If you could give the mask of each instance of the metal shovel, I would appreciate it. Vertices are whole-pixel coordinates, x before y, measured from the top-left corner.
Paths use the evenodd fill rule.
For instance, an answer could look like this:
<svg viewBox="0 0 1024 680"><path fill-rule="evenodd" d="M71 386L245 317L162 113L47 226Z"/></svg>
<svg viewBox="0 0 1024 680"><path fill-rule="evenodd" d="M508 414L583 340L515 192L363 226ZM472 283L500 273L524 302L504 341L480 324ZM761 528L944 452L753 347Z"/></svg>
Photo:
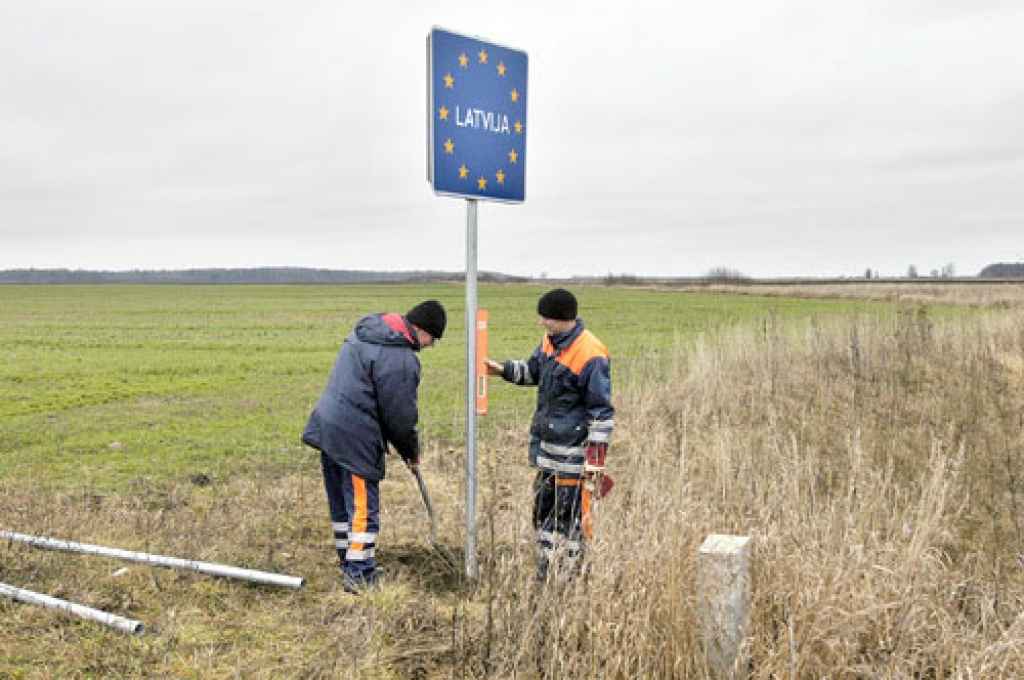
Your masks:
<svg viewBox="0 0 1024 680"><path fill-rule="evenodd" d="M417 464L408 463L408 467L415 477L422 498L428 514L429 524L429 542L431 547L453 573L460 574L460 570L454 560L438 542L436 538L436 525L434 513L427 489L420 471Z"/></svg>

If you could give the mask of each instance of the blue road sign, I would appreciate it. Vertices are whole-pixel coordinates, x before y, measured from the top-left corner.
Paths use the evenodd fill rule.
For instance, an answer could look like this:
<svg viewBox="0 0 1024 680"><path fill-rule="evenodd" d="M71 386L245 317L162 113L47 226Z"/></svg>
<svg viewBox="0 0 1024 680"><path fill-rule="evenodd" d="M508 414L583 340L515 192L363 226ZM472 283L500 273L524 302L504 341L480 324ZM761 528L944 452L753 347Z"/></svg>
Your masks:
<svg viewBox="0 0 1024 680"><path fill-rule="evenodd" d="M522 203L525 197L528 59L526 53L434 27L428 37L428 81L429 101L428 178L436 193L469 198Z"/></svg>

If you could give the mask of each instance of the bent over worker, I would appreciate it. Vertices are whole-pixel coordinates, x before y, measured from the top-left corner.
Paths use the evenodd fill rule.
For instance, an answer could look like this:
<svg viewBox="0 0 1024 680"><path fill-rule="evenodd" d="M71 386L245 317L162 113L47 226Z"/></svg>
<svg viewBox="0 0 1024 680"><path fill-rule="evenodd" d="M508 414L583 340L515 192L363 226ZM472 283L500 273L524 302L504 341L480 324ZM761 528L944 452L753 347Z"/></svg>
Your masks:
<svg viewBox="0 0 1024 680"><path fill-rule="evenodd" d="M420 448L417 428L418 416L417 392L420 380L420 362L415 352L432 346L444 333L447 313L437 300L428 300L415 306L404 316L392 313L370 313L359 320L339 351L326 387L311 414L301 440L321 452L321 462L344 589L352 594L376 584L378 571L375 561L375 550L379 527L379 483L385 476L385 457L389 442L408 465L419 465Z"/></svg>
<svg viewBox="0 0 1024 680"><path fill-rule="evenodd" d="M530 431L529 463L538 470L534 483L533 523L536 533L538 560L537 579L545 580L556 557L569 575L579 571L584 542L591 539L593 530L591 503L609 489L611 480L603 475L610 436L614 427L614 410L611 400L610 357L608 349L578 318L578 302L570 291L560 288L549 291L539 299L537 310L546 335L527 360L510 360L500 363L487 359L488 372L516 385L537 386L537 404Z"/></svg>

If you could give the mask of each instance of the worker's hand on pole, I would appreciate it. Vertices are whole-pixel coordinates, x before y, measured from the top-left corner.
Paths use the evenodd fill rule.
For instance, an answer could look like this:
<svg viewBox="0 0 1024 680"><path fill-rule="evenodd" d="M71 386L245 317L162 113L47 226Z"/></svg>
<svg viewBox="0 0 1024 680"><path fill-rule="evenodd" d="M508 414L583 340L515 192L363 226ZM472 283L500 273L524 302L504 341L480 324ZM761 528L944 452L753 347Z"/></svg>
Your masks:
<svg viewBox="0 0 1024 680"><path fill-rule="evenodd" d="M488 358L483 362L486 364L487 370L488 375L497 376L502 375L503 371L503 366L502 364Z"/></svg>

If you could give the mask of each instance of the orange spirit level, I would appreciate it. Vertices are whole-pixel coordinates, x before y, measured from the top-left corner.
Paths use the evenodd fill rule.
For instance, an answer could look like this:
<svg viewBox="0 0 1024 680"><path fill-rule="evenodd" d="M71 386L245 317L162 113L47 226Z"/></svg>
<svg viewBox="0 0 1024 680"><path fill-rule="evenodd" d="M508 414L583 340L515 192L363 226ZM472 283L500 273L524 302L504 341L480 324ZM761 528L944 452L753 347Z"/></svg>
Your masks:
<svg viewBox="0 0 1024 680"><path fill-rule="evenodd" d="M488 410L487 390L488 386L488 373L485 361L487 357L488 347L488 312L484 310L478 310L476 320L476 406L475 410L478 415L487 414Z"/></svg>

